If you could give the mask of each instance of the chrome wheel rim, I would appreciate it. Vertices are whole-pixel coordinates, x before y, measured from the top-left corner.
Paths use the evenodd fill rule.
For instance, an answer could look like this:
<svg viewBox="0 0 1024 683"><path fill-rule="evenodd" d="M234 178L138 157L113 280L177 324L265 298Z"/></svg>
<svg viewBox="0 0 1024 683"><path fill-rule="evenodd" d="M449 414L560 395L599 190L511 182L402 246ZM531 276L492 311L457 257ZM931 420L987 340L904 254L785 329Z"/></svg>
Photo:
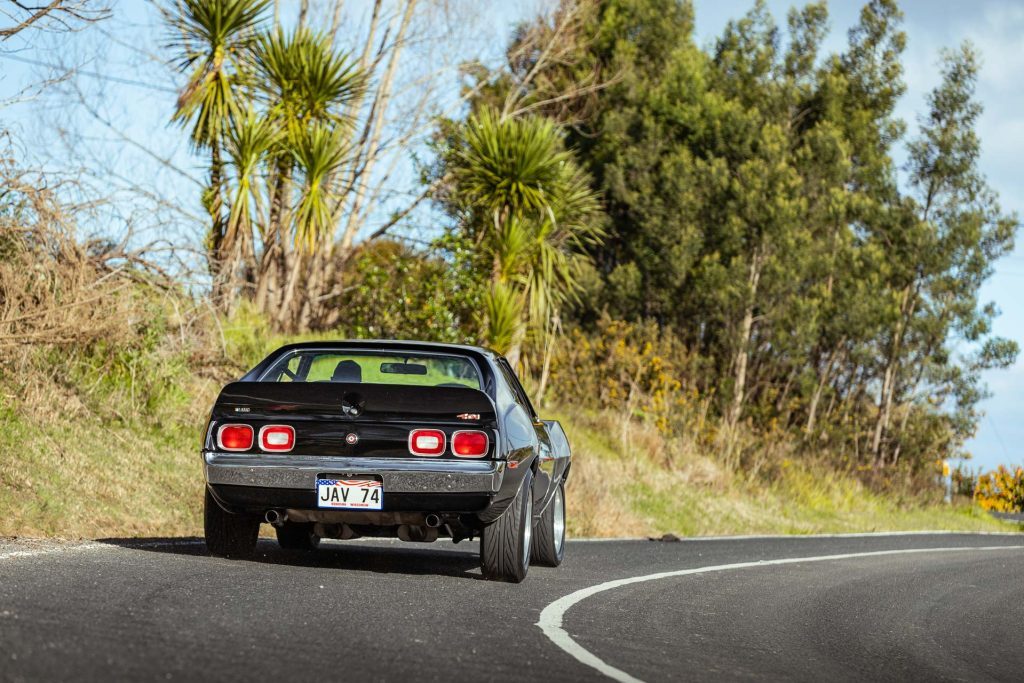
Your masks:
<svg viewBox="0 0 1024 683"><path fill-rule="evenodd" d="M528 489L524 489L524 494L526 497L526 506L524 523L525 527L523 535L523 568L528 567L530 554L530 548L532 536L532 511L533 507L532 492Z"/></svg>
<svg viewBox="0 0 1024 683"><path fill-rule="evenodd" d="M551 504L555 506L553 512L553 536L557 555L561 555L565 534L565 515L564 494L561 486L556 490L555 497Z"/></svg>

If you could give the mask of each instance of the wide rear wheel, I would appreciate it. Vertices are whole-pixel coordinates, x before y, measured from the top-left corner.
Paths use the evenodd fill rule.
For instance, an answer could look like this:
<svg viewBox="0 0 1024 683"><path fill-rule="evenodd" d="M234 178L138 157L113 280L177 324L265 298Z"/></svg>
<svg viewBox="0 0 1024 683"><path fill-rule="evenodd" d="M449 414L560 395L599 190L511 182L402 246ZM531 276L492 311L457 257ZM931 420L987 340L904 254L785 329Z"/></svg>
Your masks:
<svg viewBox="0 0 1024 683"><path fill-rule="evenodd" d="M527 576L530 560L530 550L532 535L532 514L533 510L532 487L533 473L528 470L514 499L507 510L495 521L483 529L481 535L481 565L484 576L491 579L519 583Z"/></svg>
<svg viewBox="0 0 1024 683"><path fill-rule="evenodd" d="M556 567L561 563L564 556L565 528L565 507L564 482L561 482L555 491L552 499L536 524L531 549L531 562L543 566Z"/></svg>
<svg viewBox="0 0 1024 683"><path fill-rule="evenodd" d="M244 558L252 556L256 546L260 523L259 517L229 513L221 508L208 489L206 489L204 507L204 525L206 545L210 554L219 557Z"/></svg>

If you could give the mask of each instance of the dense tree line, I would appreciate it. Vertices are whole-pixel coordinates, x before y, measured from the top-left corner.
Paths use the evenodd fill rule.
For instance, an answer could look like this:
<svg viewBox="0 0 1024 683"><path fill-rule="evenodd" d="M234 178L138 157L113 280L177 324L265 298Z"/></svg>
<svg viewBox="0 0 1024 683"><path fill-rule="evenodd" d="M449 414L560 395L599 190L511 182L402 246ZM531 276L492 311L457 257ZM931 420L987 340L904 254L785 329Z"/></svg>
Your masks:
<svg viewBox="0 0 1024 683"><path fill-rule="evenodd" d="M982 370L1012 364L1017 344L991 334L995 309L978 298L996 260L1011 249L1019 222L1003 212L978 167L978 54L970 44L943 52L914 134L893 112L904 93L902 16L895 0L869 0L840 53L823 52L829 17L824 1L792 9L781 28L761 1L729 24L708 49L695 43L693 4L684 0L562 0L551 14L515 28L502 66L465 65L465 116L438 118L433 161L424 170L424 192L449 219L442 236L425 249L379 239L357 240L344 217L365 150L353 155L355 114L369 89L379 99L388 75L373 77L326 34L304 25L288 30L266 22L267 3L256 0L187 0L174 6L183 69L189 76L175 113L210 157L210 253L216 293L229 301L249 298L285 329L334 329L344 308L345 333L481 341L509 355L545 395L555 366L574 367L572 343L604 353L655 365L631 375L658 377L657 392L692 391L707 406L725 450L739 431L790 433L807 451L830 451L849 467L918 469L939 457L955 454L977 426ZM599 339L613 329L619 346L640 344L624 355ZM657 332L646 344L629 330ZM598 404L597 391L573 402ZM663 367L688 376L661 378ZM558 397L579 381L549 392Z"/></svg>
<svg viewBox="0 0 1024 683"><path fill-rule="evenodd" d="M1018 219L1002 212L978 167L979 145L975 127L982 107L974 98L979 56L969 43L944 52L916 134L909 139L893 111L903 91L901 12L894 0L873 0L864 7L843 53L822 54L829 21L825 2L794 8L781 29L761 2L726 27L709 51L698 48L693 35L693 6L676 0L610 0L589 5L576 59L542 65L538 100L598 71L611 81L607 88L572 103L540 106L536 111L565 122L566 142L592 177L606 212L605 238L588 248L596 271L575 315L586 328L602 314L633 321L652 319L675 334L714 369L699 380L704 394L714 393L724 425L777 423L805 433L811 441L845 449L857 464L892 465L909 456L915 465L956 450L976 427L981 370L1013 363L1017 344L991 335L994 308L977 299L996 259L1012 249ZM478 108L502 99L502 87L516 87L538 65L522 59L487 75ZM514 41L553 29L551 23L521 27ZM899 169L893 159L904 145L908 161ZM565 1L559 12L573 11L580 3Z"/></svg>

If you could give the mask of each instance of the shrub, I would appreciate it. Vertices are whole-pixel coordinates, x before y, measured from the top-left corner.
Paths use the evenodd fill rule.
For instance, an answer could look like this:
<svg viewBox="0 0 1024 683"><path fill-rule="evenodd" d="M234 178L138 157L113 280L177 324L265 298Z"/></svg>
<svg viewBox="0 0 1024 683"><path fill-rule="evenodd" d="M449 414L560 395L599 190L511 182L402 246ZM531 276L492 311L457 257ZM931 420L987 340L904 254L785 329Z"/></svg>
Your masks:
<svg viewBox="0 0 1024 683"><path fill-rule="evenodd" d="M218 373L224 359L210 331L216 329L206 306L185 295L177 286L162 277L160 270L121 244L76 240L73 216L68 216L50 192L36 188L8 168L2 169L8 190L0 205L0 377L26 413L41 405L64 410L85 410L120 420L142 417L156 423L168 416L191 415L190 390L212 372Z"/></svg>
<svg viewBox="0 0 1024 683"><path fill-rule="evenodd" d="M554 396L571 396L582 405L597 409L611 409L625 418L634 418L655 425L662 434L675 435L704 426L709 402L700 396L694 379L700 372L700 361L688 352L670 331L658 327L655 322L631 323L612 319L606 315L599 319L593 334L577 328L571 330L552 362L551 383Z"/></svg>
<svg viewBox="0 0 1024 683"><path fill-rule="evenodd" d="M345 336L360 338L402 338L449 342L475 342L475 335L470 323L479 307L479 290L473 282L471 273L449 262L436 253L419 251L394 240L376 240L363 245L354 256L343 278L343 293L339 300L337 329Z"/></svg>
<svg viewBox="0 0 1024 683"><path fill-rule="evenodd" d="M1024 468L1019 467L1013 472L1001 464L995 471L981 474L978 478L974 493L974 498L981 507L986 510L1000 512L1019 512L1024 511Z"/></svg>

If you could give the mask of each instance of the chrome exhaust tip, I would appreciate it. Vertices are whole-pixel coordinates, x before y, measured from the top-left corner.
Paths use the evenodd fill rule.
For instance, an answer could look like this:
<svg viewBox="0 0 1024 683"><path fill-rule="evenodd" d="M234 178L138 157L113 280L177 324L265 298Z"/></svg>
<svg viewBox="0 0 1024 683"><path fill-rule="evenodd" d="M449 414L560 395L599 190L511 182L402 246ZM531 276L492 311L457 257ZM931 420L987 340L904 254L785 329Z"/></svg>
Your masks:
<svg viewBox="0 0 1024 683"><path fill-rule="evenodd" d="M276 526L283 524L287 519L287 512L271 509L265 513L264 518L266 522Z"/></svg>

